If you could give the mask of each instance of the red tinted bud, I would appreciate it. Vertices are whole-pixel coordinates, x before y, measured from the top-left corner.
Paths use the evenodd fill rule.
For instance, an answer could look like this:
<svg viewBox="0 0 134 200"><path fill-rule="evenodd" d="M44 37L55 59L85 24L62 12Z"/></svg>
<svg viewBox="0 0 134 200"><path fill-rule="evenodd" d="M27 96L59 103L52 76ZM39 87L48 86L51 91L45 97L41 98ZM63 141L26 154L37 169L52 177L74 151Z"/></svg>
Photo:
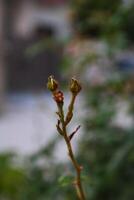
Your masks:
<svg viewBox="0 0 134 200"><path fill-rule="evenodd" d="M64 101L64 96L62 92L60 91L56 92L54 94L54 100L58 103L63 103Z"/></svg>

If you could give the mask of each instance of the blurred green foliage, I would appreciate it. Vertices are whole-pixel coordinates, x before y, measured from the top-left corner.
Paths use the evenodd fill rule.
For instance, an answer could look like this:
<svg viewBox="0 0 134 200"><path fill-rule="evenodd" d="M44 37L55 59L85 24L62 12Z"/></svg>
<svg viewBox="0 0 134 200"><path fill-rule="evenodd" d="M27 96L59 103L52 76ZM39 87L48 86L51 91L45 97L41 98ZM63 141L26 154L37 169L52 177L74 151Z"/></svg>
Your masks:
<svg viewBox="0 0 134 200"><path fill-rule="evenodd" d="M133 13L134 7L134 2L133 4L129 6L126 10L126 13L123 18L123 23L122 28L123 26L123 31L124 31L129 42L129 44L134 43L134 11Z"/></svg>
<svg viewBox="0 0 134 200"><path fill-rule="evenodd" d="M124 41L126 43L129 41L134 42L134 13L133 15L134 4L131 3L127 5L121 0L98 0L100 1L94 0L73 0L71 1L72 7L72 18L74 29L77 34L83 36L81 37L100 38L107 39L111 44L114 43L121 43L121 45ZM125 45L127 44L122 44Z"/></svg>
<svg viewBox="0 0 134 200"><path fill-rule="evenodd" d="M114 34L112 33L119 31L120 25L120 19L121 15L119 15L119 12L121 12L122 6L122 1L120 0L108 0L110 1L102 0L99 1L95 0L83 0L85 1L79 0L72 0L73 10L73 17L74 25L77 31L78 32L83 35L88 36L95 37L99 37L107 32L109 32L110 34Z"/></svg>
<svg viewBox="0 0 134 200"><path fill-rule="evenodd" d="M93 112L90 118L87 114L84 121L85 125L85 134L82 139L80 143L78 155L79 160L84 164L84 168L89 178L90 184L86 185L88 195L88 199L97 200L102 200L106 199L111 200L130 200L134 199L134 190L133 192L134 184L134 126L128 128L124 128L113 124L112 121L118 111L116 105L117 101L127 101L128 105L131 107L133 99L133 94L126 92L125 87L129 80L123 78L122 80L109 81L103 85L100 86L88 87L89 92L86 93L87 105L87 111ZM134 117L134 113L131 111L131 117Z"/></svg>
<svg viewBox="0 0 134 200"><path fill-rule="evenodd" d="M16 161L19 160L18 156L14 154L10 154L6 153L0 155L0 200L30 200L28 199L36 200L43 200L45 199L50 200L54 199L59 200L65 199L66 200L75 200L75 193L73 194L74 191L69 187L65 186L69 185L72 181L73 176L69 173L68 164L56 162L54 157L55 147L58 141L56 137L55 139L50 142L47 146L31 156L25 158L20 167L16 165Z"/></svg>
<svg viewBox="0 0 134 200"><path fill-rule="evenodd" d="M24 184L26 179L24 171L19 167L15 167L13 163L13 161L14 155L12 154L6 153L8 154L2 154L0 157L0 199L5 199L16 200L20 199L20 193L23 189Z"/></svg>

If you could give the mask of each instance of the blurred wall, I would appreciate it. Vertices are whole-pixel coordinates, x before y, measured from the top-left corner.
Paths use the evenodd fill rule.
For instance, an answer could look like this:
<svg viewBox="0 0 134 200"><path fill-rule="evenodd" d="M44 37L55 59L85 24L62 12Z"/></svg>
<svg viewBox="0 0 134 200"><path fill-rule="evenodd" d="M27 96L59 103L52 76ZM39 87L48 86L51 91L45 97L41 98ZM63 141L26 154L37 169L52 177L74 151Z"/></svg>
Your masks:
<svg viewBox="0 0 134 200"><path fill-rule="evenodd" d="M65 3L60 4L56 4L56 1L51 1L50 6L46 5L46 1L36 1L22 0L24 1L11 0L10 7L8 3L9 12L8 13L8 23L6 23L6 28L8 35L9 41L8 39L7 74L7 85L8 91L12 92L16 91L37 90L44 89L44 82L46 82L49 75L52 74L60 78L60 66L62 58L62 52L63 46L61 41L70 36L71 31L70 28L70 24L68 18L68 7ZM45 2L41 4L40 2Z"/></svg>

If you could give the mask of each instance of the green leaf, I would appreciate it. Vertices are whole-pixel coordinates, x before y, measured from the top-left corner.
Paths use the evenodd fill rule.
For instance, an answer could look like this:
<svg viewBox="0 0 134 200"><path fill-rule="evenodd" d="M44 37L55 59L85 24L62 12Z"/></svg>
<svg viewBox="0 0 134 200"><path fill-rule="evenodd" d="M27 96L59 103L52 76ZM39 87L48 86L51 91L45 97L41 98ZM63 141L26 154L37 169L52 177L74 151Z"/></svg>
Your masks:
<svg viewBox="0 0 134 200"><path fill-rule="evenodd" d="M60 186L65 187L73 183L74 177L72 176L61 176L58 181L60 185Z"/></svg>

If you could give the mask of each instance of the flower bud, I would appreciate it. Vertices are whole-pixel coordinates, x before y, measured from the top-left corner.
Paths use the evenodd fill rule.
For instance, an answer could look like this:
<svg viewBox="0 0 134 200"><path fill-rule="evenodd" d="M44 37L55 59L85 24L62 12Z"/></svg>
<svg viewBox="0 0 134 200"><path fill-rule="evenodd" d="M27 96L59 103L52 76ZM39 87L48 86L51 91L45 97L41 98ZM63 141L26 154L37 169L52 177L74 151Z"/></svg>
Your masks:
<svg viewBox="0 0 134 200"><path fill-rule="evenodd" d="M78 94L80 92L81 88L81 86L79 82L74 78L72 78L70 84L70 91L74 94Z"/></svg>
<svg viewBox="0 0 134 200"><path fill-rule="evenodd" d="M64 101L64 96L62 92L60 91L58 91L54 93L54 100L58 103L63 103Z"/></svg>
<svg viewBox="0 0 134 200"><path fill-rule="evenodd" d="M49 76L48 78L47 87L49 90L53 92L57 90L58 86L58 82L55 80L53 76Z"/></svg>

